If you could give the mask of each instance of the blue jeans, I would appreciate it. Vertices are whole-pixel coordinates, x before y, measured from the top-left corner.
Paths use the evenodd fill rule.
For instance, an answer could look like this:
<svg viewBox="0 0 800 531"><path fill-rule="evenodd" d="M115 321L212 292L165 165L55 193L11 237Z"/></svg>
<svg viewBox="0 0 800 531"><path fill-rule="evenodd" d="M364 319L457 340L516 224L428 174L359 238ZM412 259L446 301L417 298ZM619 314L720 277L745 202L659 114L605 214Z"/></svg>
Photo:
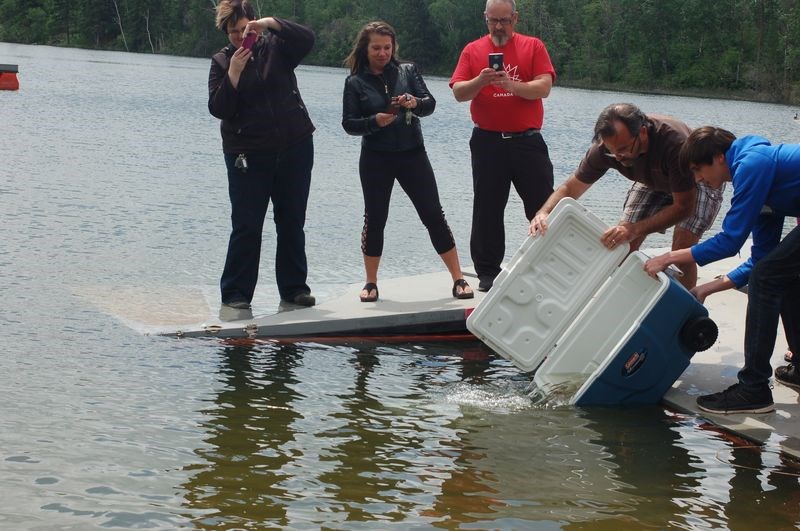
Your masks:
<svg viewBox="0 0 800 531"><path fill-rule="evenodd" d="M304 226L313 162L313 137L309 137L281 152L246 153L247 171L235 167L236 154L225 154L228 177L228 187L232 210L231 219L232 226L225 265L220 282L222 303L252 301L258 277L263 226L270 199L273 204L273 216L277 234L275 273L280 298L290 300L300 293L311 293L306 283L307 273Z"/></svg>
<svg viewBox="0 0 800 531"><path fill-rule="evenodd" d="M785 332L790 349L795 353L800 346L800 268L800 227L795 227L775 248L754 265L750 275L748 285L748 301L744 339L745 361L743 369L738 373L739 381L745 388L756 391L767 386L772 373L770 359L775 346L779 317L783 319Z"/></svg>

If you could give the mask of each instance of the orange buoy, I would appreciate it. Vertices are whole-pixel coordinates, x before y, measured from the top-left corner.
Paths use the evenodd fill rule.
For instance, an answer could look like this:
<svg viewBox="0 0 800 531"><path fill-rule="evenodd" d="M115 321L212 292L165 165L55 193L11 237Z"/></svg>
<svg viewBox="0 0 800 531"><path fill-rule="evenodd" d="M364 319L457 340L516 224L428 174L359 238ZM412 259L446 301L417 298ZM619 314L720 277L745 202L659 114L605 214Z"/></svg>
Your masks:
<svg viewBox="0 0 800 531"><path fill-rule="evenodd" d="M4 64L0 64L0 90L19 90L19 82L17 77L18 65Z"/></svg>

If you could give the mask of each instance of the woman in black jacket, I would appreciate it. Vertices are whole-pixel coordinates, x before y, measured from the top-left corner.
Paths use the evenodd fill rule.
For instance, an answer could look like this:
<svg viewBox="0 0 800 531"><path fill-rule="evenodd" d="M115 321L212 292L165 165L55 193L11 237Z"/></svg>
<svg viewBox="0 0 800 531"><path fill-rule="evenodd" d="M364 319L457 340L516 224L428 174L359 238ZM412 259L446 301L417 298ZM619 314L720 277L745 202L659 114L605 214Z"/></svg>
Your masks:
<svg viewBox="0 0 800 531"><path fill-rule="evenodd" d="M223 149L227 169L232 228L224 270L220 282L222 303L220 318L226 320L252 318L250 307L258 277L263 225L269 201L272 200L277 236L275 275L281 300L310 307L316 302L306 282L307 274L304 226L313 160L313 125L298 90L294 70L313 46L314 34L307 28L283 19L269 17L256 20L254 9L247 0L221 0L216 6L216 26L228 35L230 43L213 57L209 78L209 111L220 120ZM257 38L251 47L243 46L245 37L251 33Z"/></svg>
<svg viewBox="0 0 800 531"><path fill-rule="evenodd" d="M395 31L388 23L378 21L369 23L358 33L352 51L345 61L351 72L344 85L342 126L347 133L363 137L359 168L365 207L362 248L366 273L366 283L360 295L361 302L372 302L378 299L377 274L382 253L385 227L393 184L397 180L412 202L429 235L435 249L441 256L453 279L452 296L461 299L474 297L473 291L463 277L454 240L440 204L435 177L424 147L419 117L429 115L434 111L435 103L415 65L398 61Z"/></svg>

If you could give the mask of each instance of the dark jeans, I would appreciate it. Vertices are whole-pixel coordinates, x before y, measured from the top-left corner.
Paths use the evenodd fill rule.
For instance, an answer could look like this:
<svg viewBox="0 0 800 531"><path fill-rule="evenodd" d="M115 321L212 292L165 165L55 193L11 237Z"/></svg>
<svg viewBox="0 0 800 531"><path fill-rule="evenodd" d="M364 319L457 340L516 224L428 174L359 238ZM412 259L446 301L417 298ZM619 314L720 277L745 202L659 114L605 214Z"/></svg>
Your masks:
<svg viewBox="0 0 800 531"><path fill-rule="evenodd" d="M441 205L434 173L424 148L409 151L397 152L379 152L362 148L359 169L365 206L364 225L362 233L362 252L367 256L377 257L382 255L384 239L384 231L389 211L390 200L394 182L397 181L412 202L422 223L427 229L432 243L437 253L442 254L454 248L455 242Z"/></svg>
<svg viewBox="0 0 800 531"><path fill-rule="evenodd" d="M750 275L748 285L748 301L744 344L745 362L743 369L738 373L739 380L746 388L757 390L766 386L772 373L770 361L775 345L779 316L783 319L785 331L794 362L800 346L800 227L795 227L775 248L754 265Z"/></svg>
<svg viewBox="0 0 800 531"><path fill-rule="evenodd" d="M224 154L228 173L229 194L232 208L231 218L232 228L225 265L220 284L222 303L252 300L258 278L263 226L270 199L273 204L273 216L277 234L277 243L275 263L275 274L280 297L285 300L290 300L300 293L311 291L306 283L307 273L304 226L313 162L313 137L309 137L281 152L265 152L246 154L247 166L246 172L235 167L236 154Z"/></svg>
<svg viewBox="0 0 800 531"><path fill-rule="evenodd" d="M488 132L475 128L470 141L473 177L473 190L474 194L470 248L472 260L479 279L493 280L499 274L505 253L504 215L512 182L523 203L526 217L529 221L553 192L553 168L546 143L540 134L503 139L499 133ZM523 236L526 228L520 223L517 229Z"/></svg>

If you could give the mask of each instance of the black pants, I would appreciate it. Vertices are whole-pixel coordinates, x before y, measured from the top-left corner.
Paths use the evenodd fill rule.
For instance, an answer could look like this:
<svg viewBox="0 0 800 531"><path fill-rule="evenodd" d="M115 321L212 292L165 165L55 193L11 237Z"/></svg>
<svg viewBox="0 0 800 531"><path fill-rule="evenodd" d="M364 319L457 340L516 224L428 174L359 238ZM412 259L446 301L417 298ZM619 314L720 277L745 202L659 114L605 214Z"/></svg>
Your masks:
<svg viewBox="0 0 800 531"><path fill-rule="evenodd" d="M523 203L526 217L529 221L553 192L553 169L546 144L540 134L502 139L500 134L474 128L470 143L472 163L474 196L470 250L476 273L481 280L493 281L500 271L505 252L504 215L512 182ZM525 229L520 223L518 230L522 235Z"/></svg>
<svg viewBox="0 0 800 531"><path fill-rule="evenodd" d="M424 147L409 151L399 152L379 152L361 148L359 168L365 207L364 222L362 234L362 251L365 255L375 257L383 255L384 231L388 216L391 194L395 179L411 200L421 221L427 229L432 243L437 253L441 254L455 248L455 242L443 212L433 171Z"/></svg>
<svg viewBox="0 0 800 531"><path fill-rule="evenodd" d="M221 298L223 303L252 300L258 278L263 226L270 199L273 204L273 215L277 233L277 242L275 264L275 274L280 296L283 300L291 300L298 294L311 291L306 283L307 273L304 226L313 162L313 137L309 137L281 152L265 152L248 154L246 158L248 166L246 171L235 167L236 154L226 154L225 159L228 172L229 194L232 208L231 219L232 226L225 265L221 280Z"/></svg>
<svg viewBox="0 0 800 531"><path fill-rule="evenodd" d="M748 301L745 324L744 353L745 362L743 368L738 374L739 381L747 388L756 391L767 388L772 371L770 360L774 349L780 315L783 321L786 338L792 354L792 363L800 364L800 305L800 227L795 227L777 246L754 265L748 281Z"/></svg>

